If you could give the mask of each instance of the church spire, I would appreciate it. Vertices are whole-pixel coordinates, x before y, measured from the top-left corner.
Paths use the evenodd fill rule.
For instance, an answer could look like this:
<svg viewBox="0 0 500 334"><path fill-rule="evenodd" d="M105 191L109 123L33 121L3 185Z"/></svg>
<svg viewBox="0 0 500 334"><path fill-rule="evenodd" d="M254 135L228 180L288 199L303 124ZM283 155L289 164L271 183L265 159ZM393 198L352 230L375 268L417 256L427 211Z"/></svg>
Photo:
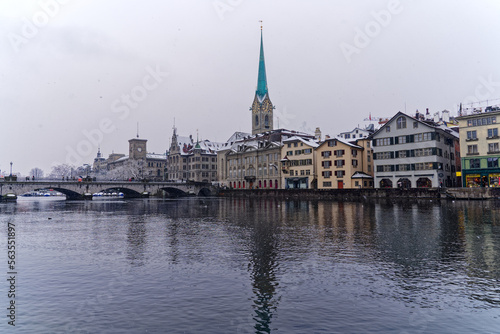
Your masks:
<svg viewBox="0 0 500 334"><path fill-rule="evenodd" d="M257 89L256 93L260 100L264 99L264 98L268 92L267 85L266 73L265 68L264 52L263 47L263 43L262 24L261 26L261 34L260 55L259 61L258 80Z"/></svg>

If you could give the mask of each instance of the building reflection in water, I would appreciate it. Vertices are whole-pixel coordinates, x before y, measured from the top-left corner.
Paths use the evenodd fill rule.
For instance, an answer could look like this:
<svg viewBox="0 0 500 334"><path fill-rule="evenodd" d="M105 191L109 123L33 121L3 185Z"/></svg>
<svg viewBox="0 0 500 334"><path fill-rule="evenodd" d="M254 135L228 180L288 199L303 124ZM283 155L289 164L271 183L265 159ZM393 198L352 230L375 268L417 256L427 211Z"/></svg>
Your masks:
<svg viewBox="0 0 500 334"><path fill-rule="evenodd" d="M280 227L282 220L282 208L279 201L264 199L260 200L232 199L221 203L219 208L221 217L228 218L234 223L242 226L246 233L239 236L247 246L249 261L248 265L254 297L252 301L253 315L255 333L270 333L272 320L277 310L279 297L277 293L278 282L276 274L279 266L278 258L280 237Z"/></svg>
<svg viewBox="0 0 500 334"><path fill-rule="evenodd" d="M145 258L146 240L147 242L146 233L146 224L144 221L144 217L131 215L128 223L127 238L127 258L132 266L143 266L145 263Z"/></svg>

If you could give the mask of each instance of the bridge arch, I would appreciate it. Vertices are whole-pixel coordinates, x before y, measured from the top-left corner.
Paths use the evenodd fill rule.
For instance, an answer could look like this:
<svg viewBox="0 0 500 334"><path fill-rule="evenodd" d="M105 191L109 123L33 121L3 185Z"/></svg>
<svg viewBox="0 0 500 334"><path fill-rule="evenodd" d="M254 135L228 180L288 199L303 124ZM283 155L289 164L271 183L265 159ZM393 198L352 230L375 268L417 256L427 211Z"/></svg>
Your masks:
<svg viewBox="0 0 500 334"><path fill-rule="evenodd" d="M198 196L203 197L207 197L212 195L212 191L208 188L204 187L200 189L198 193Z"/></svg>
<svg viewBox="0 0 500 334"><path fill-rule="evenodd" d="M52 187L48 188L49 187L46 187L42 188L38 188L33 190L35 191L39 191L53 189L51 190L57 191L64 194L65 195L67 200L71 200L82 199L82 195L79 193L68 189L56 187Z"/></svg>
<svg viewBox="0 0 500 334"><path fill-rule="evenodd" d="M188 195L189 194L177 188L173 187L164 187L160 189L166 192L168 197L183 197Z"/></svg>

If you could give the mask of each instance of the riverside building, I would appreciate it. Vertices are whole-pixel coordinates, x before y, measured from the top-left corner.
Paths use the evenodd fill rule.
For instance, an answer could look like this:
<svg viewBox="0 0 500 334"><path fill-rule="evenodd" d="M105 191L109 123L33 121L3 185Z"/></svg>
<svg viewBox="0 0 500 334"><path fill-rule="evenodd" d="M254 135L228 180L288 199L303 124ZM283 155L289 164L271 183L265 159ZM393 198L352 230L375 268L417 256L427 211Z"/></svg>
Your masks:
<svg viewBox="0 0 500 334"><path fill-rule="evenodd" d="M500 169L499 165L500 151L500 139L498 130L500 119L500 108L496 106L494 107L488 107L484 110L479 110L467 112L457 118L460 130L460 146L462 170L462 182L463 187L500 187Z"/></svg>
<svg viewBox="0 0 500 334"><path fill-rule="evenodd" d="M375 175L374 188L425 188L445 186L459 186L456 176L457 169L456 156L460 154L458 150L458 133L443 125L438 125L432 121L422 121L418 116L414 118L403 113L399 112L373 134L372 141Z"/></svg>

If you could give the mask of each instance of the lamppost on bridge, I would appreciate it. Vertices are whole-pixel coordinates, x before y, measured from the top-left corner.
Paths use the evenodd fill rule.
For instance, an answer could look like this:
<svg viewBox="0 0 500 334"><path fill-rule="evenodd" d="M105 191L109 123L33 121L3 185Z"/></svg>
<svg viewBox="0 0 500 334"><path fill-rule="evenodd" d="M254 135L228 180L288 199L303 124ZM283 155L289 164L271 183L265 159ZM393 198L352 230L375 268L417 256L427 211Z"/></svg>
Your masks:
<svg viewBox="0 0 500 334"><path fill-rule="evenodd" d="M10 165L10 177L12 177L12 167L13 163L11 160Z"/></svg>

